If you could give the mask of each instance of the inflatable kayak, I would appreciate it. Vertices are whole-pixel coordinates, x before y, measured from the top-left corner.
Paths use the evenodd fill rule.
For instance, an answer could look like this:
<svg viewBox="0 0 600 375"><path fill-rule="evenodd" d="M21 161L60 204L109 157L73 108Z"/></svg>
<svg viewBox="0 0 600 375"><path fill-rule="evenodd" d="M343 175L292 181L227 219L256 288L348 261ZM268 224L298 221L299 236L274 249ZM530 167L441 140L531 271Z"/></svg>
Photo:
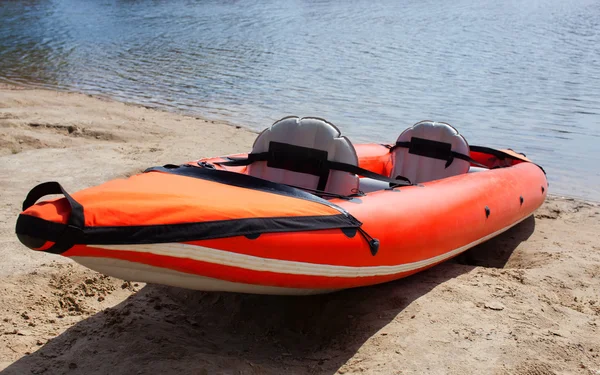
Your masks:
<svg viewBox="0 0 600 375"><path fill-rule="evenodd" d="M16 225L16 233L22 243L33 250L59 254L107 275L133 281L156 283L208 291L225 291L268 294L314 294L381 283L407 276L433 266L499 234L528 217L545 200L548 184L543 169L517 152L469 145L456 129L445 123L422 121L402 132L395 143L354 145L333 125L323 119L289 117L278 121L258 136L250 153L203 159L184 164L155 167L126 179L118 179L70 194L58 182L47 182L33 188L26 197ZM58 193L65 197L36 203L41 197Z"/></svg>

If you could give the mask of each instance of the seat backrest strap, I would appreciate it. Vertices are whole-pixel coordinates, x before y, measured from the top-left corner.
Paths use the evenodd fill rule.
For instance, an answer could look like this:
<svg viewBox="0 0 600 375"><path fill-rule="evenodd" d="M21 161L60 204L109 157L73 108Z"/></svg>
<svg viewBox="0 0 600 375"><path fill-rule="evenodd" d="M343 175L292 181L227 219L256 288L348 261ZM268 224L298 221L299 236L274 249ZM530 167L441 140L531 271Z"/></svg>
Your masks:
<svg viewBox="0 0 600 375"><path fill-rule="evenodd" d="M405 142L398 142L390 148L390 153L396 149L401 147L404 148L408 148L408 153L433 158L446 161L445 168L448 168L456 158L463 160L480 167L487 168L486 166L476 161L469 156L452 150L452 145L449 143L415 137L411 137L411 141Z"/></svg>
<svg viewBox="0 0 600 375"><path fill-rule="evenodd" d="M334 170L346 172L382 181L388 182L395 185L411 185L410 179L400 176L393 178L387 177L357 166L345 163L326 160L328 154L326 151L271 141L269 145L269 151L260 153L249 153L246 158L230 158L230 161L220 162L214 163L223 166L245 166L260 161L266 161L269 167L284 169L296 172L319 176L319 181L317 190L324 190L330 170Z"/></svg>

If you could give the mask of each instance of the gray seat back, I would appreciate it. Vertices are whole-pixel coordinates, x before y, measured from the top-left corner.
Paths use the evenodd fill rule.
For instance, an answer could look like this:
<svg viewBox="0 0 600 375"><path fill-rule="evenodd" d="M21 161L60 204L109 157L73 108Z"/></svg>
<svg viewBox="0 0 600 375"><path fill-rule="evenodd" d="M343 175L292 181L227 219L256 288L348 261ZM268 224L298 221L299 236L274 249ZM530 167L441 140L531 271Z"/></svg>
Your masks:
<svg viewBox="0 0 600 375"><path fill-rule="evenodd" d="M285 117L260 133L253 145L252 153L262 153L272 151L276 148L283 151L287 149L301 148L312 149L308 151L324 156L328 160L358 166L358 158L353 145L347 138L342 136L339 130L332 124L320 118ZM271 181L308 189L317 190L321 177L310 173L304 173L287 169L283 166L277 167L269 166L267 161L258 161L248 165L248 174ZM356 175L346 172L331 169L326 177L326 183L323 190L327 192L344 195L350 195L356 193L358 189L359 179Z"/></svg>
<svg viewBox="0 0 600 375"><path fill-rule="evenodd" d="M468 143L462 135L452 126L444 122L422 121L403 131L396 142L401 143L411 142L411 147L396 147L392 153L392 160L393 166L391 176L393 178L398 175L406 177L414 183L418 183L436 180L468 172L470 164L468 161L456 158L447 167L447 160L423 155L428 153L433 154L443 154L447 151L454 151L468 156L470 152Z"/></svg>

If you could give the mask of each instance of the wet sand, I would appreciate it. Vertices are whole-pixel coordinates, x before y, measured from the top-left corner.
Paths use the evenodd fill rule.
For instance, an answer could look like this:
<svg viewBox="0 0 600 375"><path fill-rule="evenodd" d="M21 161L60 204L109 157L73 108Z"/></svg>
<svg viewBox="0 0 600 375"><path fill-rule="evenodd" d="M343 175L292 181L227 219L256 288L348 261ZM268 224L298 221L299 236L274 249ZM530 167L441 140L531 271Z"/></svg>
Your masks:
<svg viewBox="0 0 600 375"><path fill-rule="evenodd" d="M26 193L39 182L56 180L73 191L153 166L248 150L256 134L233 126L78 94L0 86L0 188L2 192L0 218L0 361L1 374L142 374L153 373L176 374L296 374L372 373L385 374L468 374L600 374L600 207L597 203L552 196L534 215L507 232L450 261L409 278L377 286L312 297L282 297L200 292L120 280L93 272L60 257L31 251L19 244L14 234L15 221Z"/></svg>

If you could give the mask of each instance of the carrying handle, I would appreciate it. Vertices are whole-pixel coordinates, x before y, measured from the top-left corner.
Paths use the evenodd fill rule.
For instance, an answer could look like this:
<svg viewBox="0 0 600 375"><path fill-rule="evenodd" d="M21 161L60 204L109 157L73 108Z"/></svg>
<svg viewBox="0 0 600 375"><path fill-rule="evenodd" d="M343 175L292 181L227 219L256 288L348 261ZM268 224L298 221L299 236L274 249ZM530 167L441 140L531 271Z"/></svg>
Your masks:
<svg viewBox="0 0 600 375"><path fill-rule="evenodd" d="M62 194L67 200L71 209L69 217L67 221L67 225L82 229L84 226L84 219L83 206L72 198L58 182L51 181L40 184L34 187L28 194L23 203L23 211L34 205L39 199L47 195L56 194Z"/></svg>
<svg viewBox="0 0 600 375"><path fill-rule="evenodd" d="M66 191L58 182L45 182L34 187L28 194L23 203L23 212L31 207L41 198L47 195L56 194L62 194L66 199L70 207L70 211L69 216L63 230L58 236L58 240L49 248L44 251L59 254L67 250L76 244L80 242L84 235L84 230L85 222L83 206L74 199ZM27 226L27 219L37 219L25 214L20 214L17 223L17 233L19 234L19 227ZM25 235L26 232L19 235L24 238L29 237L33 238L36 236Z"/></svg>

